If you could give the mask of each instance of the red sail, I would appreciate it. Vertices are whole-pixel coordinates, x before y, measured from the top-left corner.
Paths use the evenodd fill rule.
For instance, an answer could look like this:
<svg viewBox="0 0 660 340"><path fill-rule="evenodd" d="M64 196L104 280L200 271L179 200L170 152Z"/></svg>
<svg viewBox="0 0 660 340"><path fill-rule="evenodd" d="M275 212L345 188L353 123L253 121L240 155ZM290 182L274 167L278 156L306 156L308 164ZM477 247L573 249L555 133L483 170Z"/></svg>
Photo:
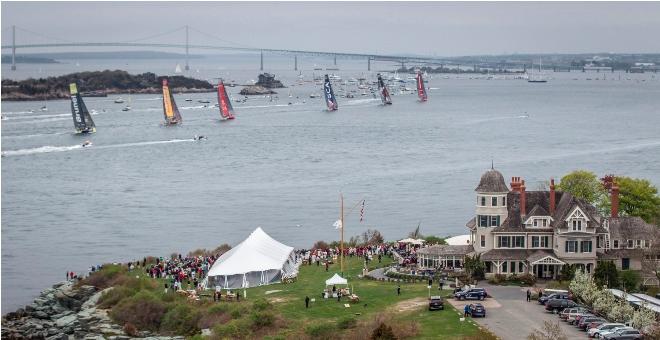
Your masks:
<svg viewBox="0 0 660 340"><path fill-rule="evenodd" d="M219 79L218 88L218 102L220 110L221 116L224 119L234 119L233 110L232 106L230 102L223 82Z"/></svg>
<svg viewBox="0 0 660 340"><path fill-rule="evenodd" d="M417 86L418 96L421 101L426 101L427 99L427 95L425 85L420 71L418 71L417 74Z"/></svg>

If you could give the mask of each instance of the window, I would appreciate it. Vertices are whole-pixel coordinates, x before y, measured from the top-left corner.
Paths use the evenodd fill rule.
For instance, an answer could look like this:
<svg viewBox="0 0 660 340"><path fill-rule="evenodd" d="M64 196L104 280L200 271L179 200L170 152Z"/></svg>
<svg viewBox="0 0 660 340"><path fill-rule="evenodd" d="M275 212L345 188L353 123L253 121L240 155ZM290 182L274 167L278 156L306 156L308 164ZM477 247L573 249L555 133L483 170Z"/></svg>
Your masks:
<svg viewBox="0 0 660 340"><path fill-rule="evenodd" d="M521 274L524 270L523 268L524 264L523 262L519 262L519 271Z"/></svg>
<svg viewBox="0 0 660 340"><path fill-rule="evenodd" d="M540 243L539 238L538 236L532 236L532 248L538 248L540 247Z"/></svg>
<svg viewBox="0 0 660 340"><path fill-rule="evenodd" d="M577 220L573 219L572 222L573 231L582 231L582 220Z"/></svg>
<svg viewBox="0 0 660 340"><path fill-rule="evenodd" d="M492 202L492 206L497 206L497 197L492 197L491 204Z"/></svg>
<svg viewBox="0 0 660 340"><path fill-rule="evenodd" d="M491 261L487 261L483 262L485 263L485 269L486 273L492 273Z"/></svg>
<svg viewBox="0 0 660 340"><path fill-rule="evenodd" d="M597 239L597 248L602 248L602 236L599 236Z"/></svg>
<svg viewBox="0 0 660 340"><path fill-rule="evenodd" d="M542 219L542 226L545 227L547 226L547 220L546 219Z"/></svg>
<svg viewBox="0 0 660 340"><path fill-rule="evenodd" d="M488 225L488 216L484 215L479 215L478 218L479 223L479 227L487 227Z"/></svg>
<svg viewBox="0 0 660 340"><path fill-rule="evenodd" d="M510 266L511 270L510 268L511 273L515 273L516 271L516 262L512 261L511 260Z"/></svg>
<svg viewBox="0 0 660 340"><path fill-rule="evenodd" d="M496 227L500 225L500 216L480 215L477 216L478 226L481 227Z"/></svg>
<svg viewBox="0 0 660 340"><path fill-rule="evenodd" d="M532 236L532 248L545 248L549 247L549 236Z"/></svg>
<svg viewBox="0 0 660 340"><path fill-rule="evenodd" d="M648 240L644 240L644 246L645 248L649 248L650 246L650 241Z"/></svg>
<svg viewBox="0 0 660 340"><path fill-rule="evenodd" d="M549 247L549 236L543 236L539 239L541 239L541 247Z"/></svg>
<svg viewBox="0 0 660 340"><path fill-rule="evenodd" d="M482 196L481 199L481 206L486 206L486 198Z"/></svg>
<svg viewBox="0 0 660 340"><path fill-rule="evenodd" d="M570 253L576 253L577 251L578 245L578 241L566 241L565 246L565 252Z"/></svg>
<svg viewBox="0 0 660 340"><path fill-rule="evenodd" d="M525 237L523 236L514 236L514 248L524 248L525 246Z"/></svg>
<svg viewBox="0 0 660 340"><path fill-rule="evenodd" d="M628 258L622 258L622 270L628 270L630 266L630 259Z"/></svg>
<svg viewBox="0 0 660 340"><path fill-rule="evenodd" d="M498 236L497 239L497 248L524 248L525 246L525 236Z"/></svg>
<svg viewBox="0 0 660 340"><path fill-rule="evenodd" d="M508 268L507 269L508 263L509 262L503 262L502 265L502 273L506 273Z"/></svg>
<svg viewBox="0 0 660 340"><path fill-rule="evenodd" d="M581 252L585 253L589 253L592 252L592 241L582 241L581 244Z"/></svg>
<svg viewBox="0 0 660 340"><path fill-rule="evenodd" d="M538 219L534 219L533 222L533 226L536 227L538 226Z"/></svg>
<svg viewBox="0 0 660 340"><path fill-rule="evenodd" d="M490 225L495 227L500 225L500 217L498 216L490 216L491 221Z"/></svg>
<svg viewBox="0 0 660 340"><path fill-rule="evenodd" d="M639 240L636 240L636 248L641 248L641 242L643 241Z"/></svg>
<svg viewBox="0 0 660 340"><path fill-rule="evenodd" d="M486 245L486 242L485 235L481 235L480 238L480 244L483 249Z"/></svg>
<svg viewBox="0 0 660 340"><path fill-rule="evenodd" d="M619 242L618 240L614 240L613 243L613 247L614 249L618 249L619 247Z"/></svg>
<svg viewBox="0 0 660 340"><path fill-rule="evenodd" d="M629 248L633 248L633 240L628 240L628 242L627 247Z"/></svg>
<svg viewBox="0 0 660 340"><path fill-rule="evenodd" d="M510 237L508 236L498 236L497 241L497 247L500 248L506 248L510 247Z"/></svg>
<svg viewBox="0 0 660 340"><path fill-rule="evenodd" d="M502 197L502 206L506 206L506 197Z"/></svg>

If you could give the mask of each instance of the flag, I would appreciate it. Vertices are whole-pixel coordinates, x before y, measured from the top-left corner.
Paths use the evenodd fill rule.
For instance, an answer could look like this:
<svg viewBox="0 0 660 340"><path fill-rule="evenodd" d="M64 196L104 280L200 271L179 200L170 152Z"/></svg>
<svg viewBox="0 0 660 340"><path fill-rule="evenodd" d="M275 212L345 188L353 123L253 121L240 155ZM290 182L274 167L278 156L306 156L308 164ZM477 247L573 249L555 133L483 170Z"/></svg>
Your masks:
<svg viewBox="0 0 660 340"><path fill-rule="evenodd" d="M360 214L360 222L364 221L363 220L364 214L365 203L365 200L362 201L362 202Z"/></svg>
<svg viewBox="0 0 660 340"><path fill-rule="evenodd" d="M341 220L337 220L333 225L334 228L335 226L335 229L339 229L343 228L343 225Z"/></svg>

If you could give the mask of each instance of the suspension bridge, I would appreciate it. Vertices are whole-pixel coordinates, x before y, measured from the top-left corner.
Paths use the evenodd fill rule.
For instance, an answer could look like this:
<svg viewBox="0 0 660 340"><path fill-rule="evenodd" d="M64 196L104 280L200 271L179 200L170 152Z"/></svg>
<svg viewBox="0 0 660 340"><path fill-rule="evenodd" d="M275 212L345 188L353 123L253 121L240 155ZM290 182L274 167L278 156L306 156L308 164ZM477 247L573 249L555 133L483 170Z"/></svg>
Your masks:
<svg viewBox="0 0 660 340"><path fill-rule="evenodd" d="M11 29L11 43L1 45L2 50L11 50L11 70L16 70L16 50L22 50L52 48L63 50L67 48L101 47L114 48L138 47L152 49L179 49L185 51L185 69L190 70L189 55L190 50L210 50L247 52L260 54L260 70L264 69L264 54L291 55L294 59L294 70L298 70L298 56L319 56L333 58L335 66L338 59L365 59L367 63L367 70L371 71L371 61L386 61L400 63L403 68L407 64L441 65L452 64L452 61L429 57L417 57L362 53L353 53L326 51L320 51L285 49L263 48L248 46L232 42L201 31L187 25L168 31L137 39L109 42L80 42L51 37L41 33L31 31L14 25L3 29L3 33ZM17 43L16 35L17 31L28 36L35 36L46 40L46 42L30 43ZM178 38L175 34L185 30L185 40L178 43L166 42L149 42L149 40L160 38ZM190 44L191 31L201 37L207 38L207 43L197 44ZM222 44L208 43L209 39L221 42Z"/></svg>

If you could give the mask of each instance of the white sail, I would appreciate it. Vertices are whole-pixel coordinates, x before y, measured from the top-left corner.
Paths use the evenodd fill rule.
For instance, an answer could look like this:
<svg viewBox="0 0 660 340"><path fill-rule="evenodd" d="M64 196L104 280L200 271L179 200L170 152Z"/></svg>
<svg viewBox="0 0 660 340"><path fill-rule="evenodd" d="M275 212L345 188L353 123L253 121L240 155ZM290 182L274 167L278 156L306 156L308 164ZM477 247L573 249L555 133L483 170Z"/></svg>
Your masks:
<svg viewBox="0 0 660 340"><path fill-rule="evenodd" d="M180 65L181 64L177 64L175 68L175 73L182 73L182 69Z"/></svg>

